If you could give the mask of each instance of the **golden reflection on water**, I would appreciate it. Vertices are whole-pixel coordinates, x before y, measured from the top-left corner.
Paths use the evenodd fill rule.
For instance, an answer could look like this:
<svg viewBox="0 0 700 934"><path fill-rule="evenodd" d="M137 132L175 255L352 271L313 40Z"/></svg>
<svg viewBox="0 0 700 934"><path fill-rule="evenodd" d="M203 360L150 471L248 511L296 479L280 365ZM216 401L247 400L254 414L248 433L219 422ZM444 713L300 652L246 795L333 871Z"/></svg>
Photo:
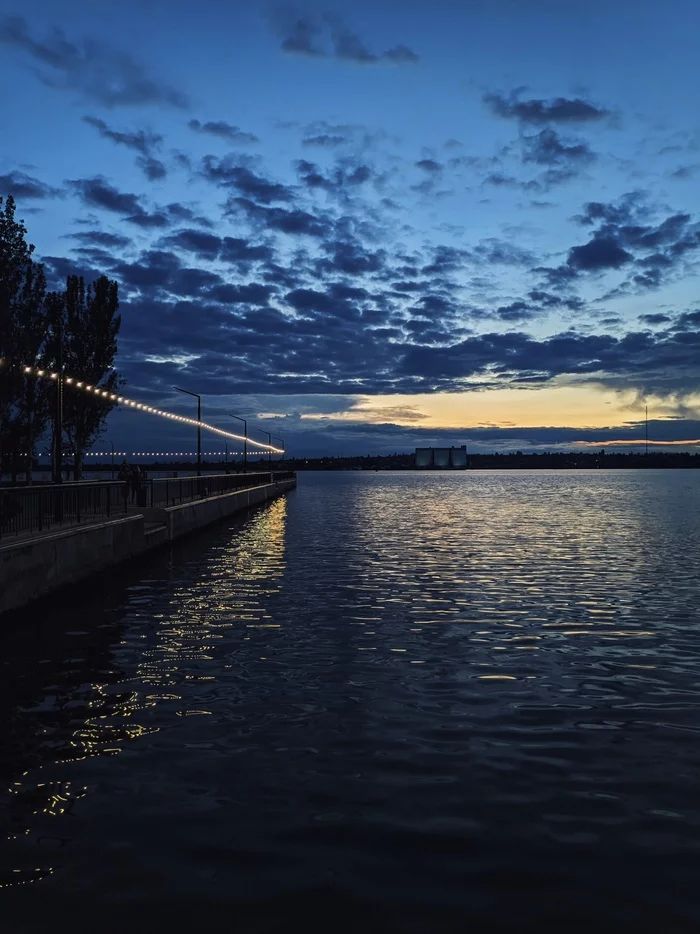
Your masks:
<svg viewBox="0 0 700 934"><path fill-rule="evenodd" d="M214 682L217 678L214 667L206 669L216 658L217 642L223 639L222 630L279 628L279 624L269 623L268 599L279 592L284 572L287 506L284 496L253 512L244 525L235 527L228 541L207 558L193 579L190 573L186 584L173 587L167 581L168 609L162 610L163 592L153 593L159 604L158 613L148 611L149 599L140 587L125 609L125 617L130 624L128 637L118 642L115 667L132 673L124 679L91 685L91 696L84 702L90 713L72 732L53 762L26 773L8 789L16 814L15 826L6 838L11 841L32 836L32 819L64 817L89 790L85 787L76 788L70 781L37 781L40 776L96 756L119 756L126 743L155 735L162 729L149 718L159 704L178 705L184 696L173 689L191 682ZM0 889L42 880L56 871L54 866L35 869L18 868L0 876ZM189 707L172 711L178 718L210 717L211 710Z"/></svg>

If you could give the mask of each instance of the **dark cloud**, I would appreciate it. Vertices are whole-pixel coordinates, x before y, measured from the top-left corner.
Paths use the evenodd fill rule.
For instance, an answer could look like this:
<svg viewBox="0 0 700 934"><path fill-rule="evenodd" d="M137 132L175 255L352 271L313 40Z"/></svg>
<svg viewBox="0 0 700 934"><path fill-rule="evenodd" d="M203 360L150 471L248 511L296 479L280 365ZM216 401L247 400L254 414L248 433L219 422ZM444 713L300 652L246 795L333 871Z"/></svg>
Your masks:
<svg viewBox="0 0 700 934"><path fill-rule="evenodd" d="M324 220L300 209L289 210L282 208L264 206L248 198L234 197L227 202L226 213L246 216L248 220L265 230L275 231L291 235L306 235L316 238L325 238L329 232L328 224Z"/></svg>
<svg viewBox="0 0 700 934"><path fill-rule="evenodd" d="M170 220L168 216L161 212L156 212L152 213L142 212L126 217L125 221L145 229L158 229L170 226Z"/></svg>
<svg viewBox="0 0 700 934"><path fill-rule="evenodd" d="M523 161L544 165L559 165L570 162L577 163L591 163L596 156L585 141L564 142L557 132L549 127L532 136L524 136L521 140L523 151Z"/></svg>
<svg viewBox="0 0 700 934"><path fill-rule="evenodd" d="M443 169L443 165L432 159L426 158L420 160L415 163L417 167L430 174L435 175L441 173Z"/></svg>
<svg viewBox="0 0 700 934"><path fill-rule="evenodd" d="M145 130L129 131L119 131L112 128L102 119L87 115L82 118L84 122L95 128L102 137L137 151L145 155L149 154L153 148L159 145L163 139L162 135Z"/></svg>
<svg viewBox="0 0 700 934"><path fill-rule="evenodd" d="M108 139L118 145L122 145L139 153L136 160L137 166L142 170L149 181L157 181L167 176L167 170L163 162L153 155L153 150L158 148L162 144L163 136L146 130L128 131L121 131L111 128L104 120L91 116L84 116L83 121L97 130L101 137Z"/></svg>
<svg viewBox="0 0 700 934"><path fill-rule="evenodd" d="M324 174L317 164L304 160L297 160L296 165L297 173L302 184L309 189L320 189L344 198L349 188L357 187L370 180L372 176L372 170L369 166L362 164L355 164L348 160L344 160L336 165L332 172Z"/></svg>
<svg viewBox="0 0 700 934"><path fill-rule="evenodd" d="M638 191L633 191L625 194L615 203L589 202L585 205L583 213L572 218L578 223L584 226L603 222L618 225L629 224L647 215L649 210L644 206L644 195Z"/></svg>
<svg viewBox="0 0 700 934"><path fill-rule="evenodd" d="M439 245L432 250L432 261L422 268L423 274L442 274L462 268L470 257L470 253L468 251L449 246Z"/></svg>
<svg viewBox="0 0 700 934"><path fill-rule="evenodd" d="M321 134L316 134L318 135L305 137L301 143L305 146L312 147L335 148L341 146L346 145L351 141L349 137L339 135Z"/></svg>
<svg viewBox="0 0 700 934"><path fill-rule="evenodd" d="M496 313L499 318L506 322L520 322L529 320L534 317L533 310L525 303L521 301L516 301L506 306L502 306L498 308Z"/></svg>
<svg viewBox="0 0 700 934"><path fill-rule="evenodd" d="M640 321L652 326L659 326L671 322L671 319L668 315L661 313L652 313L648 314L642 314L638 316Z"/></svg>
<svg viewBox="0 0 700 934"><path fill-rule="evenodd" d="M0 175L0 196L11 196L18 201L39 200L44 200L60 196L62 191L22 172L16 170L4 175Z"/></svg>
<svg viewBox="0 0 700 934"><path fill-rule="evenodd" d="M268 304L271 296L275 291L272 286L255 283L250 283L241 285L223 284L216 285L209 290L208 295L213 300L227 304L248 304L264 306Z"/></svg>
<svg viewBox="0 0 700 934"><path fill-rule="evenodd" d="M561 166L546 170L533 179L525 180L500 172L492 172L487 174L481 184L513 189L531 193L547 193L557 186L564 184L580 176L580 168L571 166Z"/></svg>
<svg viewBox="0 0 700 934"><path fill-rule="evenodd" d="M218 236L194 229L183 229L162 239L158 244L192 253L202 259L214 260L218 257L221 250L222 242Z"/></svg>
<svg viewBox="0 0 700 934"><path fill-rule="evenodd" d="M149 181L155 181L163 179L167 176L167 170L165 164L161 161L151 156L138 156L135 163L140 167Z"/></svg>
<svg viewBox="0 0 700 934"><path fill-rule="evenodd" d="M73 180L66 183L86 206L99 208L116 213L135 216L144 216L145 212L137 195L129 193L123 193L108 183L103 176L96 176L92 178Z"/></svg>
<svg viewBox="0 0 700 934"><path fill-rule="evenodd" d="M264 244L260 245L251 244L247 239L241 238L224 237L221 245L220 260L224 263L246 268L253 263L262 262L272 262L274 255L272 248Z"/></svg>
<svg viewBox="0 0 700 934"><path fill-rule="evenodd" d="M400 64L408 63L415 64L420 60L420 56L411 49L405 45L400 44L384 52L384 57L390 61Z"/></svg>
<svg viewBox="0 0 700 934"><path fill-rule="evenodd" d="M321 264L321 268L327 272L337 271L350 275L359 275L377 272L383 267L385 260L385 255L383 251L371 251L357 241L328 241L323 244L323 249L329 255L329 260Z"/></svg>
<svg viewBox="0 0 700 934"><path fill-rule="evenodd" d="M521 89L517 89L508 95L491 92L484 94L483 100L494 114L502 118L518 120L523 123L537 125L556 123L584 123L602 120L610 116L610 111L606 110L580 98L569 99L560 97L549 100L536 99L520 100Z"/></svg>
<svg viewBox="0 0 700 934"><path fill-rule="evenodd" d="M213 222L207 218L196 214L192 209L180 203L176 202L167 205L165 209L170 217L180 220L185 220L193 222L210 229L214 226Z"/></svg>
<svg viewBox="0 0 700 934"><path fill-rule="evenodd" d="M617 269L631 261L632 255L621 247L618 241L608 237L596 237L586 244L570 248L567 263L573 269L584 271L594 271L606 269Z"/></svg>
<svg viewBox="0 0 700 934"><path fill-rule="evenodd" d="M280 47L283 52L314 58L330 57L357 64L371 65L384 62L400 65L418 63L420 56L405 44L398 44L379 54L372 52L363 39L336 14L328 14L322 19L286 8L277 8L271 16L270 22L281 43Z"/></svg>
<svg viewBox="0 0 700 934"><path fill-rule="evenodd" d="M483 262L515 266L531 266L535 260L534 253L512 242L499 240L495 238L488 238L477 245L472 252L473 256Z"/></svg>
<svg viewBox="0 0 700 934"><path fill-rule="evenodd" d="M342 60L350 61L361 64L376 64L380 57L370 52L360 37L337 18L333 18L330 29L333 51L336 57Z"/></svg>
<svg viewBox="0 0 700 934"><path fill-rule="evenodd" d="M0 41L17 49L27 56L37 77L46 85L57 89L73 91L106 107L161 104L182 108L187 106L187 99L181 92L150 77L143 66L125 52L118 50L99 40L89 39L76 43L68 41L60 28L54 28L49 37L43 41L31 37L26 20L20 16L2 16L0 20Z"/></svg>
<svg viewBox="0 0 700 934"><path fill-rule="evenodd" d="M109 247L113 249L125 249L131 245L131 241L128 237L121 235L99 230L90 230L65 235L69 238L77 241L84 245L105 247Z"/></svg>
<svg viewBox="0 0 700 934"><path fill-rule="evenodd" d="M689 346L695 344L700 352L700 311L685 312L677 318L673 325L675 330L683 332L689 332L692 340L687 342ZM683 340L682 335L676 335L675 340Z"/></svg>
<svg viewBox="0 0 700 934"><path fill-rule="evenodd" d="M254 144L260 141L258 137L224 121L210 121L203 123L198 120L193 118L188 123L189 128L194 131L215 136L228 142L244 145L247 144Z"/></svg>
<svg viewBox="0 0 700 934"><path fill-rule="evenodd" d="M696 177L700 168L700 164L695 163L695 164L680 166L677 169L670 173L670 177L676 180L687 180Z"/></svg>
<svg viewBox="0 0 700 934"><path fill-rule="evenodd" d="M303 55L311 57L319 57L327 55L321 44L321 38L323 31L322 25L311 17L299 16L289 9L277 8L271 18L271 23L281 42L281 50L287 53Z"/></svg>
<svg viewBox="0 0 700 934"><path fill-rule="evenodd" d="M268 204L278 201L293 201L293 192L285 186L257 174L247 167L237 164L229 158L219 160L208 154L202 161L202 173L205 178L221 187L234 188L245 196L263 204Z"/></svg>
<svg viewBox="0 0 700 934"><path fill-rule="evenodd" d="M634 256L636 266L643 270L633 275L627 284L638 289L655 289L677 268L681 268L687 254L700 248L700 225L692 222L691 216L685 212L673 214L656 224L650 222L651 210L638 192L630 192L614 203L590 202L585 205L583 213L573 219L583 226L596 225L592 244L616 244L621 253L616 253L620 266Z"/></svg>

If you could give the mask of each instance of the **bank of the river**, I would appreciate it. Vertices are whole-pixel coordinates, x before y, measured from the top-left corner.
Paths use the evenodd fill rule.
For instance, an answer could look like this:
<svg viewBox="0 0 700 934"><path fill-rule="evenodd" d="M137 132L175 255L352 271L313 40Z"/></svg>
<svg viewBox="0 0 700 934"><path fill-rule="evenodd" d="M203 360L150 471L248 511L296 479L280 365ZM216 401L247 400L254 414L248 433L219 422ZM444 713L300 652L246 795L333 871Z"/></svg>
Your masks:
<svg viewBox="0 0 700 934"><path fill-rule="evenodd" d="M0 540L0 614L22 606L57 589L83 580L91 575L128 560L250 507L282 495L297 486L295 477L264 484L247 489L199 499L164 508L151 508L105 521L48 531L44 534L25 534L17 540Z"/></svg>

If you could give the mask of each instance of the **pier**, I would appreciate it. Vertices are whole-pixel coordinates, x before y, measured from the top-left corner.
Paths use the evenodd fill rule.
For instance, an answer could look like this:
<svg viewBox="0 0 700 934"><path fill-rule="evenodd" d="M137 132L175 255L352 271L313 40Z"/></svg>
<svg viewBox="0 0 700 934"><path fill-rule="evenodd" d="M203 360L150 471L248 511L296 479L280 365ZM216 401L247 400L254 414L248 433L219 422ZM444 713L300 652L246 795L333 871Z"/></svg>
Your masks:
<svg viewBox="0 0 700 934"><path fill-rule="evenodd" d="M142 554L238 512L285 494L296 487L296 473L285 471L148 480L140 491L139 502L133 503L127 485L121 482L86 482L0 489L0 614L23 606L32 600Z"/></svg>

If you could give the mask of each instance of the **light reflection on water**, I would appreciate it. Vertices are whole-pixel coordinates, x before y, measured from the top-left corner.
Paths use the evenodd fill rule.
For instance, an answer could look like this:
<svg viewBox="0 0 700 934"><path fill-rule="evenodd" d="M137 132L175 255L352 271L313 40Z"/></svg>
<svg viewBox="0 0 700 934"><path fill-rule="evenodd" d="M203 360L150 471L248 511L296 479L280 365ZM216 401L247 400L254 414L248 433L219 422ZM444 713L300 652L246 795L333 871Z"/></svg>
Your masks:
<svg viewBox="0 0 700 934"><path fill-rule="evenodd" d="M2 760L12 788L6 807L5 885L38 880L47 903L69 907L74 899L123 900L126 912L161 896L227 900L259 917L262 905L304 890L363 918L370 901L403 918L449 924L469 904L476 919L507 920L556 912L594 920L623 910L648 920L663 910L665 929L700 919L690 879L699 855L700 807L697 799L700 587L700 473L689 471L301 474L298 491L180 548L67 611L41 640L12 644L6 658L9 755Z"/></svg>

